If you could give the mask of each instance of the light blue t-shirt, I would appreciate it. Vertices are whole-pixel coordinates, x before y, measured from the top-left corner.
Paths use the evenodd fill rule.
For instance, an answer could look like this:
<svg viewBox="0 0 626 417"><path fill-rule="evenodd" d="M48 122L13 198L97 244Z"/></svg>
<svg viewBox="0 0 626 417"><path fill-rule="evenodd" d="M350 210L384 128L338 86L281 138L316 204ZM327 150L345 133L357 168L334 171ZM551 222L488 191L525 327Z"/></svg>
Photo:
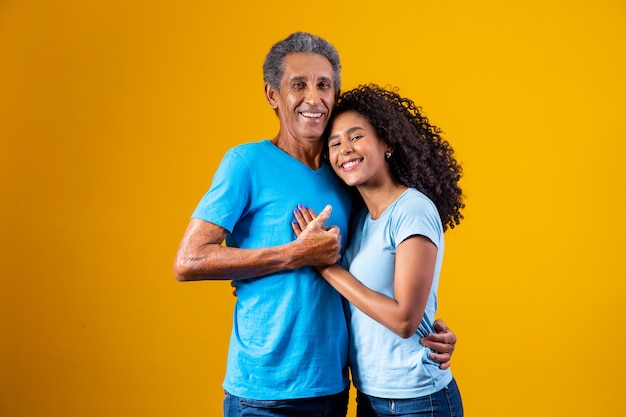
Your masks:
<svg viewBox="0 0 626 417"><path fill-rule="evenodd" d="M237 297L229 349L226 374L223 384L225 390L236 396L260 400L277 400L321 396L339 393L348 386L347 363L348 343L347 326L341 296L309 266L297 270L281 272L258 278L235 281ZM351 208L349 197L326 163L319 170L313 170L287 154L268 140L239 146L227 152L213 178L211 188L201 200L192 216L219 225L230 232L225 240L228 246L240 248L260 248L284 244L296 238L289 223L294 219L292 211L299 204L304 204L319 213L327 203L333 206L332 216L325 225L337 225L345 238Z"/></svg>
<svg viewBox="0 0 626 417"><path fill-rule="evenodd" d="M431 350L420 344L419 338L434 331L433 324L437 306L437 291L444 249L443 228L435 205L422 192L409 188L376 219L372 220L367 210L361 211L356 220L352 239L346 251L345 260L351 273L366 286L389 297L394 297L394 276L396 247L410 236L421 235L431 240L438 248L433 281L423 318L416 334L406 339L399 336L350 304L350 365L355 386L364 393L376 397L395 399L420 397L439 391L453 379L450 370L439 370L439 364L427 358Z"/></svg>

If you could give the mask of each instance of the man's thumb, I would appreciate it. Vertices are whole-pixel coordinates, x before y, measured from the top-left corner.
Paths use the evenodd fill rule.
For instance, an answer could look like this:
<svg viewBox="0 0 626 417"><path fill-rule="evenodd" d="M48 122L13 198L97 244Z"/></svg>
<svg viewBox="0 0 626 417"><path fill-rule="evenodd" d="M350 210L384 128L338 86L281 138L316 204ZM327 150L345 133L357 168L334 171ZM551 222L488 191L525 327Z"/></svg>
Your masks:
<svg viewBox="0 0 626 417"><path fill-rule="evenodd" d="M332 212L332 206L330 205L326 205L322 211L321 211L316 219L323 227L323 225L329 218Z"/></svg>

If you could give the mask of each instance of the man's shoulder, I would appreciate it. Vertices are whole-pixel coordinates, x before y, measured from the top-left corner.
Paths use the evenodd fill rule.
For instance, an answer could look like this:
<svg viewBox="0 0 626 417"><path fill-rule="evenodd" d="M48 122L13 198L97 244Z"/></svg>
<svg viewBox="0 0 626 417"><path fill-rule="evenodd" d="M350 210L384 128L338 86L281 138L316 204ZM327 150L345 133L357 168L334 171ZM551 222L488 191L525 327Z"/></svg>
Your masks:
<svg viewBox="0 0 626 417"><path fill-rule="evenodd" d="M280 157L276 151L276 147L267 138L257 142L244 143L229 149L224 156L221 165L226 169L232 169L241 170L241 168L246 167L250 170L255 171L267 169L268 166L274 166L280 163Z"/></svg>
<svg viewBox="0 0 626 417"><path fill-rule="evenodd" d="M285 154L281 151L268 139L264 139L257 142L252 142L241 144L228 150L224 159L232 161L237 164L245 164L254 169L264 169L268 166L276 166L284 164L289 158L285 158Z"/></svg>
<svg viewBox="0 0 626 417"><path fill-rule="evenodd" d="M245 155L252 154L265 151L271 148L267 145L272 143L268 140L264 139L259 141L240 144L228 150L228 153L232 153L241 155Z"/></svg>

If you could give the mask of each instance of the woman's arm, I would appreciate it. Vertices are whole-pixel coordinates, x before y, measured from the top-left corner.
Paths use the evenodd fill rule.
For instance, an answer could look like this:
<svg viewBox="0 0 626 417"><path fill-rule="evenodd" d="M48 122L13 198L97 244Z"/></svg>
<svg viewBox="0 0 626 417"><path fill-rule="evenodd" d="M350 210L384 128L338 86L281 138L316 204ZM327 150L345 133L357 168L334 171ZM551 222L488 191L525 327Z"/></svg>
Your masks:
<svg viewBox="0 0 626 417"><path fill-rule="evenodd" d="M348 271L338 265L317 268L321 275L340 293L354 305L369 316L402 337L410 337L417 331L423 316L432 283L437 253L437 247L426 237L419 235L409 237L399 244L396 251L394 282L394 298L389 297L373 290L364 285ZM307 226L316 216L314 212L310 210L295 212L296 221L292 223L293 230L298 236L306 230Z"/></svg>
<svg viewBox="0 0 626 417"><path fill-rule="evenodd" d="M402 337L406 338L414 335L418 328L423 316L432 283L437 253L437 248L429 239L423 236L416 235L406 239L397 247L395 264L394 287L394 298L389 297L373 290L364 285L346 270L338 265L334 265L317 269L320 273L332 286L361 311Z"/></svg>

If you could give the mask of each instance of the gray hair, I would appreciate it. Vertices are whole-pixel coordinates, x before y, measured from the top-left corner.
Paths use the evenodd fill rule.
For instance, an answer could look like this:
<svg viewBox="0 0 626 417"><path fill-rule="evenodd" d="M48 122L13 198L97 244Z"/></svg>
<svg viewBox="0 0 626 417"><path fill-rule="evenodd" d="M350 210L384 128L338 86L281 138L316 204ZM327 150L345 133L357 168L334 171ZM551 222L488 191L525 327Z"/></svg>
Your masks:
<svg viewBox="0 0 626 417"><path fill-rule="evenodd" d="M263 65L264 81L268 83L274 90L280 91L280 83L284 74L283 61L286 56L293 53L315 53L323 56L330 62L333 72L334 84L335 92L339 92L341 85L341 67L338 53L334 46L327 41L317 36L304 32L294 32L285 39L275 43L267 54Z"/></svg>

